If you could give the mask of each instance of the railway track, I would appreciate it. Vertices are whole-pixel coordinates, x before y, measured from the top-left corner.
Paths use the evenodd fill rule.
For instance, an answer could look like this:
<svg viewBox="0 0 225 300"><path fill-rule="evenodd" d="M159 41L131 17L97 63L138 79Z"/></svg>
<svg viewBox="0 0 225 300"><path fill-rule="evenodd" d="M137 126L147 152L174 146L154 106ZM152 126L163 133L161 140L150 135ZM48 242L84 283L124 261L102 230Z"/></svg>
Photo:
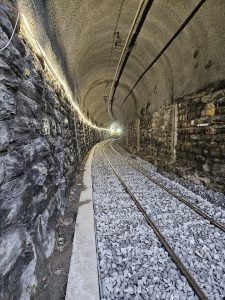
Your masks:
<svg viewBox="0 0 225 300"><path fill-rule="evenodd" d="M196 295L200 299L210 299L204 291L197 282L192 274L179 257L168 242L167 239L159 227L156 223L150 216L141 202L131 189L124 179L122 177L118 171L118 166L116 167L112 162L104 149L103 150L104 155L113 172L118 179L122 186L125 192L128 194L144 217L147 223L153 230L155 234L175 264L182 275L184 276ZM163 185L157 180L151 177L143 168L139 166L135 166L130 162L124 156L114 149L110 142L110 146L113 151L119 155L123 162L124 162L140 174L144 176L159 187L165 191L170 195L174 197L187 207L191 209L201 217L217 228L223 232L225 232L225 226L214 220L203 211L199 208L190 203L185 199L175 193ZM104 145L107 147L108 145Z"/></svg>
<svg viewBox="0 0 225 300"><path fill-rule="evenodd" d="M130 197L134 202L139 210L140 210L149 226L151 227L165 249L168 253L175 264L181 273L185 277L195 293L198 297L198 298L202 300L206 300L208 299L204 292L203 291L196 282L195 280L188 270L167 242L165 238L159 229L148 215L138 200L130 190L124 181L119 175L114 167L110 161L107 155L103 149L103 152L106 158L114 173L119 180L123 187L125 191Z"/></svg>
<svg viewBox="0 0 225 300"><path fill-rule="evenodd" d="M218 228L222 231L225 232L225 226L222 224L218 222L211 217L198 207L194 205L187 200L165 186L158 180L149 175L146 170L145 170L140 166L135 165L129 161L128 160L125 156L120 153L112 146L112 141L110 144L111 149L116 153L130 166L136 170L147 178L152 182L157 185L171 195L190 208L198 214L203 218L210 222L210 224L211 224Z"/></svg>

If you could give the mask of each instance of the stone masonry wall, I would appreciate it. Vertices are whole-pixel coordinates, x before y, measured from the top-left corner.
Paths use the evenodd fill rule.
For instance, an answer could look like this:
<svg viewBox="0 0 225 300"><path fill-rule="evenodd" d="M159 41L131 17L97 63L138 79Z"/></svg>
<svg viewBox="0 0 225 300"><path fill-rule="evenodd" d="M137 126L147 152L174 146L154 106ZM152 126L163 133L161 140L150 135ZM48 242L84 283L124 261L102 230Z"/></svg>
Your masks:
<svg viewBox="0 0 225 300"><path fill-rule="evenodd" d="M133 120L127 124L127 127L125 131L124 141L124 145L126 140L126 148L130 151L148 159L152 161L158 160L159 158L163 159L165 157L171 156L172 129L172 107L163 107L158 111L151 114L144 114L138 119ZM128 136L126 139L126 134Z"/></svg>
<svg viewBox="0 0 225 300"><path fill-rule="evenodd" d="M96 143L104 138L104 133L84 124L72 107L62 89L49 73L42 58L35 55L30 48L28 42L20 35L19 27L8 48L0 52L0 299L26 299L35 298L35 288L38 284L45 268L46 259L51 255L55 244L55 229L59 218L63 215L70 188L74 182L76 169L87 151ZM18 12L6 1L0 1L0 49L8 42L13 30Z"/></svg>
<svg viewBox="0 0 225 300"><path fill-rule="evenodd" d="M138 133L140 129L139 128L140 124L138 119L134 120L133 120L127 124L127 138L126 143L128 148L129 146L129 150L133 152L133 153L137 153L138 151L138 137L139 137Z"/></svg>
<svg viewBox="0 0 225 300"><path fill-rule="evenodd" d="M129 137L124 136L122 142L125 148L131 152L139 155L143 158L150 161L161 168L174 172L184 177L196 182L196 180L216 190L225 192L225 94L225 89L211 89L207 90L177 99L173 105L161 107L158 111L150 114L145 114L140 117L140 125L139 140L138 142L133 120L129 123L124 131ZM137 142L139 143L139 151L137 151Z"/></svg>
<svg viewBox="0 0 225 300"><path fill-rule="evenodd" d="M171 156L171 145L172 123L172 119L171 114L172 110L171 107L162 107L159 111L155 112L151 115L145 115L141 118L140 123L140 154L141 156L161 158Z"/></svg>
<svg viewBox="0 0 225 300"><path fill-rule="evenodd" d="M185 173L184 172L193 174L195 171L201 181L217 190L221 190L225 193L225 108L225 89L214 91L208 91L183 98L184 99L178 99L178 133L176 151L177 159L177 163L183 166L187 166L183 172L181 170L180 174Z"/></svg>

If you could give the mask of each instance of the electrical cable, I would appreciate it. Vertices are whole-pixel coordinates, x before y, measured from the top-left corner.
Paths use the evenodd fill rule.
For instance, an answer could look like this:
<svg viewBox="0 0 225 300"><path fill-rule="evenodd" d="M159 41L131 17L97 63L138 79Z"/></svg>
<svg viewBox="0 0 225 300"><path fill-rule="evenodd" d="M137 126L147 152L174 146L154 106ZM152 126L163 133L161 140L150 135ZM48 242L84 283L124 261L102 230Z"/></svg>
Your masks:
<svg viewBox="0 0 225 300"><path fill-rule="evenodd" d="M19 12L16 20L16 23L13 30L12 34L7 44L2 48L0 48L0 51L2 51L6 49L9 45L11 42L16 30L20 16L20 14Z"/></svg>
<svg viewBox="0 0 225 300"><path fill-rule="evenodd" d="M117 18L116 23L115 30L114 28L113 38L111 50L109 59L107 68L106 77L108 79L109 72L111 65L112 58L114 45L115 37L116 35L115 34L117 31L118 26L120 17L122 12L122 10L124 3L125 0L121 0L123 1L121 2ZM104 91L104 95L105 95L106 87L105 87Z"/></svg>
<svg viewBox="0 0 225 300"><path fill-rule="evenodd" d="M113 98L119 83L119 80L122 75L123 70L126 64L131 51L139 33L141 28L142 27L149 10L150 9L153 2L153 0L141 0L140 2L134 18L129 32L121 55L116 69L114 77L109 96L108 107L108 113L111 119L114 119L112 105L113 107ZM145 7L143 11L142 10L142 9L145 3ZM138 20L141 14L141 18L138 22ZM130 49L130 50L126 52L126 49ZM136 23L137 25L136 29L135 30Z"/></svg>
<svg viewBox="0 0 225 300"><path fill-rule="evenodd" d="M186 26L191 20L195 15L201 7L206 1L207 0L201 0L197 6L196 6L192 12L186 19L175 33L166 44L155 58L149 65L141 75L136 82L128 94L124 99L122 105L124 104L129 96L141 80L144 76L158 60L166 50L177 37L183 30Z"/></svg>

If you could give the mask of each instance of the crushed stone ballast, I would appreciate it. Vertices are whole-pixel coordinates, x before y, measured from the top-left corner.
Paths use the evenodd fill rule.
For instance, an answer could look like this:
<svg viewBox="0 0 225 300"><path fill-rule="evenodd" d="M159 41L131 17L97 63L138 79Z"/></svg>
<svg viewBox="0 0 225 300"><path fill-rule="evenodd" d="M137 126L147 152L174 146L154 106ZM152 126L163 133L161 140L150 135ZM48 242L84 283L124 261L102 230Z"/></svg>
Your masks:
<svg viewBox="0 0 225 300"><path fill-rule="evenodd" d="M96 149L92 170L93 184L93 192L100 277L102 290L102 299L222 299L225 295L225 278L224 274L225 258L225 233L211 224L190 208L144 176L130 165L125 163L123 158L111 149L109 143L101 143ZM166 243L166 248L159 237L158 231L163 237ZM138 199L139 206L134 202ZM152 222L152 229L148 226ZM104 149L106 156L102 153ZM151 222L146 222L149 218ZM140 206L143 210L141 213Z"/></svg>

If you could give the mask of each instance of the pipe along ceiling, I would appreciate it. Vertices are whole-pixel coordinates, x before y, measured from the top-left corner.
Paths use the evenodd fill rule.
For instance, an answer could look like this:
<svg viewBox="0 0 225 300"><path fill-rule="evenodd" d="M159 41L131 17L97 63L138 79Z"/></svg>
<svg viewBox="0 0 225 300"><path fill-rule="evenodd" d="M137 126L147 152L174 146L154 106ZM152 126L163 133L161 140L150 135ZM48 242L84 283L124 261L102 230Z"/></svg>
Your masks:
<svg viewBox="0 0 225 300"><path fill-rule="evenodd" d="M156 0L151 2L132 47L132 51L127 47L123 53L129 56L119 78L113 98L112 112L116 119L123 123L138 116L142 110L153 111L163 105L169 104L181 97L223 82L225 75L225 33L224 29L225 19L225 0L207 0L199 7L197 12L149 70L141 77L143 73L150 65L199 4L201 0ZM110 98L110 91L121 54L141 2L144 9L149 1L131 0L24 0L16 0L19 11L25 15L35 36L58 73L66 80L73 94L74 101L78 103L84 114L91 120L100 126L109 126L112 122L108 112L108 102ZM134 86L140 77L138 84Z"/></svg>

